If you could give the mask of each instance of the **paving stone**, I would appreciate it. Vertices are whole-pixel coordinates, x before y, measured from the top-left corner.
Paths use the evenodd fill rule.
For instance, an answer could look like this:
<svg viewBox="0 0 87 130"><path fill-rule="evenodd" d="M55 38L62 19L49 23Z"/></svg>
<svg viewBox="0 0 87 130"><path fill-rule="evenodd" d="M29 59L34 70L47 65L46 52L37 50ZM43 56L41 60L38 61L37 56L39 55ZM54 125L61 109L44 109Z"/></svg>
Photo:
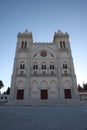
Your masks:
<svg viewBox="0 0 87 130"><path fill-rule="evenodd" d="M0 130L87 130L87 105L83 106L80 105L76 106L68 106L64 105L66 106L0 106Z"/></svg>

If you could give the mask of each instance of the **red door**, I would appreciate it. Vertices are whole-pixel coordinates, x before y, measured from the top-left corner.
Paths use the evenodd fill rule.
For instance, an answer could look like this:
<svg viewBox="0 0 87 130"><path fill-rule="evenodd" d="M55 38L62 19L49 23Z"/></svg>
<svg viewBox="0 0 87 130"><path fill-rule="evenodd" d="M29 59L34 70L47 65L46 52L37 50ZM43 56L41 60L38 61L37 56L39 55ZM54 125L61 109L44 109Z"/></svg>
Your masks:
<svg viewBox="0 0 87 130"><path fill-rule="evenodd" d="M17 90L17 99L24 99L24 90Z"/></svg>
<svg viewBox="0 0 87 130"><path fill-rule="evenodd" d="M64 89L65 99L71 99L71 89Z"/></svg>
<svg viewBox="0 0 87 130"><path fill-rule="evenodd" d="M41 90L41 99L48 99L48 90Z"/></svg>

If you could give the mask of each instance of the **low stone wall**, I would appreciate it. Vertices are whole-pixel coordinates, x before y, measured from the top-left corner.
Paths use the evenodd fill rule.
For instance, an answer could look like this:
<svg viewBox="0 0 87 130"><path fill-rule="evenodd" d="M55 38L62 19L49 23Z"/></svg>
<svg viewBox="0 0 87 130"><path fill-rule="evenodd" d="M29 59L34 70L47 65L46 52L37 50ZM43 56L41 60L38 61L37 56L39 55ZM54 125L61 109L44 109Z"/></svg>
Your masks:
<svg viewBox="0 0 87 130"><path fill-rule="evenodd" d="M9 100L9 95L0 94L0 102L8 102Z"/></svg>

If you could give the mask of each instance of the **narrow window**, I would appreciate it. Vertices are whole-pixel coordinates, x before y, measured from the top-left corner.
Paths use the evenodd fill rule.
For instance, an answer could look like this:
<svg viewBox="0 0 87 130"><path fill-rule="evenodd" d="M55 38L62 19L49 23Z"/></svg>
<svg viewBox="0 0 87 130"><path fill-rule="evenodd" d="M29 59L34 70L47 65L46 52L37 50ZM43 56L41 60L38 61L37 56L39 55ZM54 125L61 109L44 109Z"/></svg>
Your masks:
<svg viewBox="0 0 87 130"><path fill-rule="evenodd" d="M46 64L44 62L41 66L42 71L43 70L46 70Z"/></svg>
<svg viewBox="0 0 87 130"><path fill-rule="evenodd" d="M64 63L63 65L63 70L64 68Z"/></svg>
<svg viewBox="0 0 87 130"><path fill-rule="evenodd" d="M25 69L25 64L23 64L22 67L22 69Z"/></svg>
<svg viewBox="0 0 87 130"><path fill-rule="evenodd" d="M44 67L42 64L42 69L43 71Z"/></svg>
<svg viewBox="0 0 87 130"><path fill-rule="evenodd" d="M60 48L62 48L62 41L60 41Z"/></svg>
<svg viewBox="0 0 87 130"><path fill-rule="evenodd" d="M46 65L44 65L44 69L46 70Z"/></svg>
<svg viewBox="0 0 87 130"><path fill-rule="evenodd" d="M63 64L63 69L67 69L67 64Z"/></svg>
<svg viewBox="0 0 87 130"><path fill-rule="evenodd" d="M25 69L25 64L23 63L20 64L20 69Z"/></svg>
<svg viewBox="0 0 87 130"><path fill-rule="evenodd" d="M20 64L20 69L22 69L22 64Z"/></svg>
<svg viewBox="0 0 87 130"><path fill-rule="evenodd" d="M67 64L65 64L65 69L67 69Z"/></svg>
<svg viewBox="0 0 87 130"><path fill-rule="evenodd" d="M52 69L54 70L54 65L52 65Z"/></svg>
<svg viewBox="0 0 87 130"><path fill-rule="evenodd" d="M33 69L35 70L35 65L33 65Z"/></svg>
<svg viewBox="0 0 87 130"><path fill-rule="evenodd" d="M25 48L27 48L27 41L25 41Z"/></svg>
<svg viewBox="0 0 87 130"><path fill-rule="evenodd" d="M65 49L66 48L65 43L65 41L63 41L63 48Z"/></svg>
<svg viewBox="0 0 87 130"><path fill-rule="evenodd" d="M50 70L54 70L54 65L50 65Z"/></svg>
<svg viewBox="0 0 87 130"><path fill-rule="evenodd" d="M50 66L50 71L51 69L51 64Z"/></svg>
<svg viewBox="0 0 87 130"><path fill-rule="evenodd" d="M22 41L21 46L22 49L24 46L24 41Z"/></svg>
<svg viewBox="0 0 87 130"><path fill-rule="evenodd" d="M33 69L36 70L38 70L38 65L33 65Z"/></svg>
<svg viewBox="0 0 87 130"><path fill-rule="evenodd" d="M38 65L36 65L36 70L38 70Z"/></svg>

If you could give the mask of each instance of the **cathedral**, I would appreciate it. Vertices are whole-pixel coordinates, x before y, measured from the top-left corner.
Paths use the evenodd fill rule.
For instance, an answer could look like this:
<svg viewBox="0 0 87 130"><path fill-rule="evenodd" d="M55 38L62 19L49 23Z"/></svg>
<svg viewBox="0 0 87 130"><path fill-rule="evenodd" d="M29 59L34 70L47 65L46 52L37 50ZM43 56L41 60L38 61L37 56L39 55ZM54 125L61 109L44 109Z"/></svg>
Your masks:
<svg viewBox="0 0 87 130"><path fill-rule="evenodd" d="M31 102L36 101L43 101L47 100L48 101L52 101L50 100L56 101L61 100L59 101L66 100L74 100L78 99L78 94L76 77L74 67L71 49L69 39L69 35L66 31L65 33L60 30L54 33L53 40L53 41L49 43L47 42L37 42L39 43L33 42L33 38L32 33L27 31L26 29L23 33L19 32L17 36L17 42L15 55L14 62L13 71L11 81L10 101L22 101L26 102L31 101Z"/></svg>

